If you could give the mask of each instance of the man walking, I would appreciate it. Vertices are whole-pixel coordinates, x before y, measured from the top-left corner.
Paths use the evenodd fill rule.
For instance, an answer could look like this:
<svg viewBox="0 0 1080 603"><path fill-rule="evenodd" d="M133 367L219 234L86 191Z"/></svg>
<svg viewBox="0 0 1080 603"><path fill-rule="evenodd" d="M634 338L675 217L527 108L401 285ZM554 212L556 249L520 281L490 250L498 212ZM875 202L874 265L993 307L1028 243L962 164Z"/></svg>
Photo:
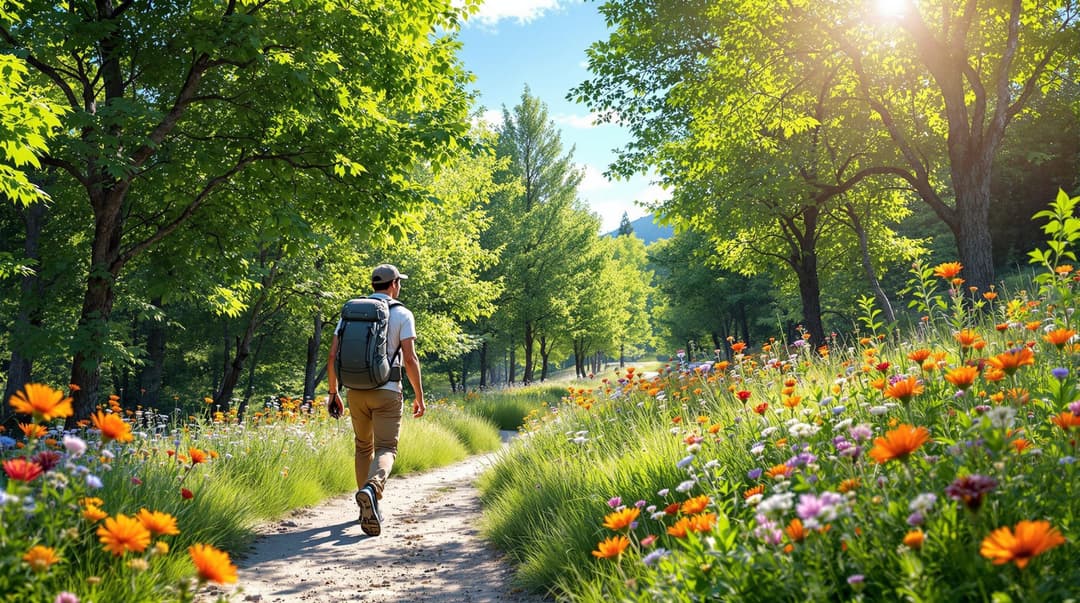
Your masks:
<svg viewBox="0 0 1080 603"><path fill-rule="evenodd" d="M420 364L414 345L416 335L414 315L401 304L391 304L388 318L386 348L389 354L401 350L390 360L397 378L373 390L347 389L347 397L355 438L355 475L358 488L355 498L360 510L359 521L364 534L377 537L381 532L382 517L377 507L395 460L403 410L403 397L401 389L400 376L402 366L414 392L413 416L419 419L425 412L425 406ZM373 293L370 297L389 301L398 299L403 281L409 277L392 265L383 263L374 269L371 277ZM336 365L339 342L343 322L339 322L330 347L328 363L329 405L332 413L340 415L343 410L338 388L339 384Z"/></svg>

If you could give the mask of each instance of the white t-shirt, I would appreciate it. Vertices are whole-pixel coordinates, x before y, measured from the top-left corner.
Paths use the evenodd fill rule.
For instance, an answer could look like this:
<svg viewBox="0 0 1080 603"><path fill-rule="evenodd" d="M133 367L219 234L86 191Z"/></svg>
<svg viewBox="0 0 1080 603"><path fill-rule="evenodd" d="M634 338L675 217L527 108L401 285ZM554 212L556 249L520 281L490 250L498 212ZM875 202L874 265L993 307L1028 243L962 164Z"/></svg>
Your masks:
<svg viewBox="0 0 1080 603"><path fill-rule="evenodd" d="M387 345L388 353L392 354L398 350L401 341L416 338L415 321L412 312L402 305L391 306L387 329ZM376 389L384 389L401 393L401 382L390 381ZM370 295L369 297L387 300L393 299L388 295L381 292L377 292ZM392 359L392 366L402 366L402 358L399 351L396 357ZM342 325L340 318L334 332L335 336L339 335ZM403 367L401 373L403 379L407 378Z"/></svg>

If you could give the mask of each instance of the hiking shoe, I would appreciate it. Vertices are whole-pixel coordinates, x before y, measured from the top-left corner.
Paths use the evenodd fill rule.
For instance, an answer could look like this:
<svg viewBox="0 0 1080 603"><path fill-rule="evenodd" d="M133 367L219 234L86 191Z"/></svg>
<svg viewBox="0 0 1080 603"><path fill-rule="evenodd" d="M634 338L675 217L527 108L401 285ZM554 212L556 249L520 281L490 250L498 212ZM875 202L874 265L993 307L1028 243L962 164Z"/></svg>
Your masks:
<svg viewBox="0 0 1080 603"><path fill-rule="evenodd" d="M370 536L378 536L381 532L381 518L378 509L377 497L372 486L366 485L356 493L355 498L357 504L360 510L360 514L358 520L364 533Z"/></svg>

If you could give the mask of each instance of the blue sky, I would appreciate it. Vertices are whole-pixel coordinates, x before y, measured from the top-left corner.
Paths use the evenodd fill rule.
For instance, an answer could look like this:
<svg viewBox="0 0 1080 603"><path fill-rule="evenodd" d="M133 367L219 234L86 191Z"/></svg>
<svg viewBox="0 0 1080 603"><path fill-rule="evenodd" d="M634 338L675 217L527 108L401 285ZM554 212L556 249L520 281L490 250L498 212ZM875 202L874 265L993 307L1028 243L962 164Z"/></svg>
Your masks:
<svg viewBox="0 0 1080 603"><path fill-rule="evenodd" d="M621 146L629 139L625 129L609 124L595 126L586 107L565 99L569 90L589 77L585 50L591 43L607 38L608 33L596 3L577 0L485 0L478 13L465 24L460 36L463 46L461 56L465 67L477 77L474 86L480 96L480 103L487 111L484 117L493 123L501 123L502 107L511 108L519 103L524 87L528 85L532 94L547 104L550 116L560 130L565 149L574 146L574 160L586 174L578 193L602 219L602 233L616 229L624 210L632 220L649 212L634 200L653 201L666 197L663 191L645 176L637 176L627 181L609 181L601 175L614 158L613 149Z"/></svg>

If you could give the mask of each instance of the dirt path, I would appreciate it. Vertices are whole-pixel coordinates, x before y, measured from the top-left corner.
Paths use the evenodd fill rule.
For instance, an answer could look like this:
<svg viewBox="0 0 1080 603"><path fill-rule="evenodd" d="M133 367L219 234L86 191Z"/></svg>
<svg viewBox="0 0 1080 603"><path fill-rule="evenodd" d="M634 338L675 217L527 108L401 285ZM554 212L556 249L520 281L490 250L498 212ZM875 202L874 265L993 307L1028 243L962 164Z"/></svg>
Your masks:
<svg viewBox="0 0 1080 603"><path fill-rule="evenodd" d="M459 603L504 602L539 603L545 600L510 586L512 570L498 552L480 538L478 526L481 508L474 480L492 462L493 454L472 457L457 464L416 475L390 478L381 508L384 518L381 536L372 538L364 535L356 521L359 512L351 494L329 500L317 507L295 511L290 517L264 527L250 554L238 560L240 585L231 600L267 603L339 603L347 601Z"/></svg>

